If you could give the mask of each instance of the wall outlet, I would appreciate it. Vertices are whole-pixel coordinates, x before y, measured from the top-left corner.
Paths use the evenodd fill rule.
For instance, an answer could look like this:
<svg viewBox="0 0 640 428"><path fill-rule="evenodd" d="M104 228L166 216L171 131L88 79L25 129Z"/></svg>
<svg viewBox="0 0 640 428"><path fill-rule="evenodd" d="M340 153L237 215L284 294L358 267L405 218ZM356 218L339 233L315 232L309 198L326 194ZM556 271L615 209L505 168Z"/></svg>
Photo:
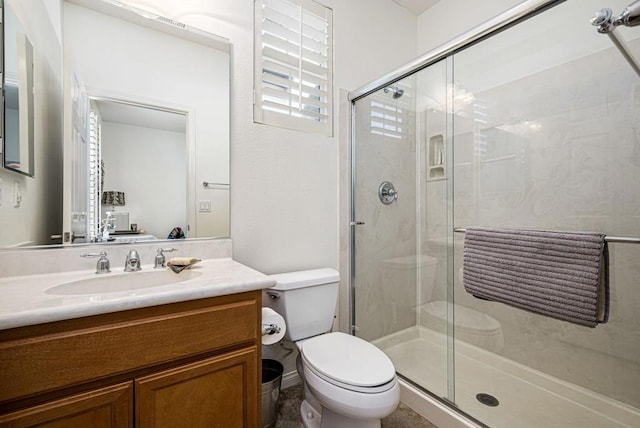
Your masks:
<svg viewBox="0 0 640 428"><path fill-rule="evenodd" d="M13 205L15 208L20 207L22 199L21 189L21 185L18 181L14 181Z"/></svg>
<svg viewBox="0 0 640 428"><path fill-rule="evenodd" d="M200 200L199 203L199 212L211 212L211 200Z"/></svg>

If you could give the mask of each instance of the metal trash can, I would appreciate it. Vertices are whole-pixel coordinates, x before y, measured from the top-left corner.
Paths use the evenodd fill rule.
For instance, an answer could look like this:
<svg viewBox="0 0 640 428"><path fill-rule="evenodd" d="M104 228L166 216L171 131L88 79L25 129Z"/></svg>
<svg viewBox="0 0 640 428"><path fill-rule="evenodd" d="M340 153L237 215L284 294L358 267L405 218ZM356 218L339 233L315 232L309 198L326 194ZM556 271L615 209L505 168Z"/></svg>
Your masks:
<svg viewBox="0 0 640 428"><path fill-rule="evenodd" d="M282 364L276 360L264 359L262 361L262 428L271 428L275 427L277 419L278 404L279 400L282 376L284 368Z"/></svg>

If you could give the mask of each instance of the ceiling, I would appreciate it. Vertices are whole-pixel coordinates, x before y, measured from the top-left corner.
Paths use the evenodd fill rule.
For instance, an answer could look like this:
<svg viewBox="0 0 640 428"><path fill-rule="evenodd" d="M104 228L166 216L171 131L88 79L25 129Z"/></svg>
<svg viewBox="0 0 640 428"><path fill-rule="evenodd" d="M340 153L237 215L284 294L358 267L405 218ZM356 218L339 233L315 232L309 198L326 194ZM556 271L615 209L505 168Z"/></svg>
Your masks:
<svg viewBox="0 0 640 428"><path fill-rule="evenodd" d="M392 0L397 4L411 11L416 15L420 15L426 10L434 5L441 0Z"/></svg>
<svg viewBox="0 0 640 428"><path fill-rule="evenodd" d="M168 112L155 109L129 105L115 102L97 100L94 101L97 106L103 121L164 130L175 132L185 132L186 128L186 119L185 115Z"/></svg>

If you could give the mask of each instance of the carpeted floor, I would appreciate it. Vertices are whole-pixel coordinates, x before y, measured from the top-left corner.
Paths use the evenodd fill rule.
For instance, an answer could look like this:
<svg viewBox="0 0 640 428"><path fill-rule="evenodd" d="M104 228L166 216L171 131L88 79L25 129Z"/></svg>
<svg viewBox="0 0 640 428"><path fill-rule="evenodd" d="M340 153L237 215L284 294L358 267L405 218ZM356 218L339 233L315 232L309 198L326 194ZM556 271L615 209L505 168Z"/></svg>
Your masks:
<svg viewBox="0 0 640 428"><path fill-rule="evenodd" d="M275 428L303 428L300 413L300 406L303 399L303 391L301 385L297 385L281 391L279 405L277 422ZM425 419L408 407L401 403L397 409L390 415L382 420L382 428L437 428L436 426Z"/></svg>

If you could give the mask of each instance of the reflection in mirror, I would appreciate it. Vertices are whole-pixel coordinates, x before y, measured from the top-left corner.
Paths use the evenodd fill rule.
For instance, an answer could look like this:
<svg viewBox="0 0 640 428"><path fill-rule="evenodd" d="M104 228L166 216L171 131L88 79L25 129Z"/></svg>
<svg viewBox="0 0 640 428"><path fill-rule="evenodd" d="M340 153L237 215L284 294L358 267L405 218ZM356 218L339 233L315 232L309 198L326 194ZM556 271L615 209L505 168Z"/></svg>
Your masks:
<svg viewBox="0 0 640 428"><path fill-rule="evenodd" d="M185 113L161 110L153 106L134 105L110 100L92 99L90 103L89 123L88 192L91 196L88 215L88 238L89 242L137 241L167 238L174 227L187 232L188 227L187 204L188 177L187 172L187 118Z"/></svg>
<svg viewBox="0 0 640 428"><path fill-rule="evenodd" d="M32 69L33 79L32 104L33 130L25 133L20 129L20 140L27 135L33 139L33 149L27 156L19 155L20 169L27 166L35 174L31 176L4 167L4 161L0 167L0 248L12 248L57 243L62 240L51 240L52 235L62 235L62 184L63 164L62 157L63 147L62 124L62 75L61 4L47 0L3 0L6 32L12 21L20 23L21 29L12 31L14 42L9 41L10 35L6 33L6 40L2 42L3 55L9 62L14 57L17 65L18 47L15 33L23 33L33 46L33 67L28 66L25 71ZM24 102L22 82L20 84L18 99L21 116L23 106L32 100ZM2 152L2 157L17 166L18 158ZM8 67L6 77L11 78ZM7 127L12 127L8 120Z"/></svg>
<svg viewBox="0 0 640 428"><path fill-rule="evenodd" d="M71 0L64 2L64 20L65 79L71 91L65 93L65 164L72 172L65 176L63 215L64 243L97 242L117 240L167 239L169 235L183 237L228 237L229 230L229 45L212 36L190 30L147 14L143 17L127 6L119 7L97 0ZM90 164L93 131L91 121L102 117L102 152L104 187L98 192L95 184L101 164ZM144 123L129 123L135 117L160 111L179 114L179 130L165 128L173 121L166 118ZM104 192L123 192L125 206L102 206L97 202L116 194ZM221 183L216 186L202 186L203 181ZM169 133L182 143L168 141ZM103 100L117 100L121 103L104 103ZM131 224L136 224L136 233L131 233Z"/></svg>
<svg viewBox="0 0 640 428"><path fill-rule="evenodd" d="M161 150L152 150L136 156L136 171L146 176L136 180L136 189L125 191L126 206L107 206L115 212L129 213L129 230L133 224L156 238L165 239L174 227L180 226L187 238L229 237L229 66L230 44L227 40L149 13L142 15L126 4L131 1L108 2L97 0L3 0L11 5L33 46L35 123L35 176L31 178L0 167L0 186L2 197L0 210L0 248L26 247L96 240L92 235L93 226L101 223L108 207L100 203L100 217L88 219L92 212L90 201L101 201L103 194L90 194L88 153L87 149L90 99L106 99L182 112L185 119L184 161L180 164L157 157ZM158 208L152 218L145 218L134 204L138 203L137 191L155 196L155 201L172 201L175 209L179 203L186 219L167 218L167 225L150 225L164 215ZM178 171L188 179L180 193L157 183ZM105 180L116 179L114 173L125 158L121 157L117 166L106 165ZM99 190L120 191L117 180L107 188ZM156 165L163 165L162 173L152 170ZM206 186L202 182L219 184Z"/></svg>
<svg viewBox="0 0 640 428"><path fill-rule="evenodd" d="M34 176L34 82L33 47L24 29L9 3L5 0L3 4L3 36L4 54L2 87L4 94L3 144L3 164L5 168L30 176Z"/></svg>

